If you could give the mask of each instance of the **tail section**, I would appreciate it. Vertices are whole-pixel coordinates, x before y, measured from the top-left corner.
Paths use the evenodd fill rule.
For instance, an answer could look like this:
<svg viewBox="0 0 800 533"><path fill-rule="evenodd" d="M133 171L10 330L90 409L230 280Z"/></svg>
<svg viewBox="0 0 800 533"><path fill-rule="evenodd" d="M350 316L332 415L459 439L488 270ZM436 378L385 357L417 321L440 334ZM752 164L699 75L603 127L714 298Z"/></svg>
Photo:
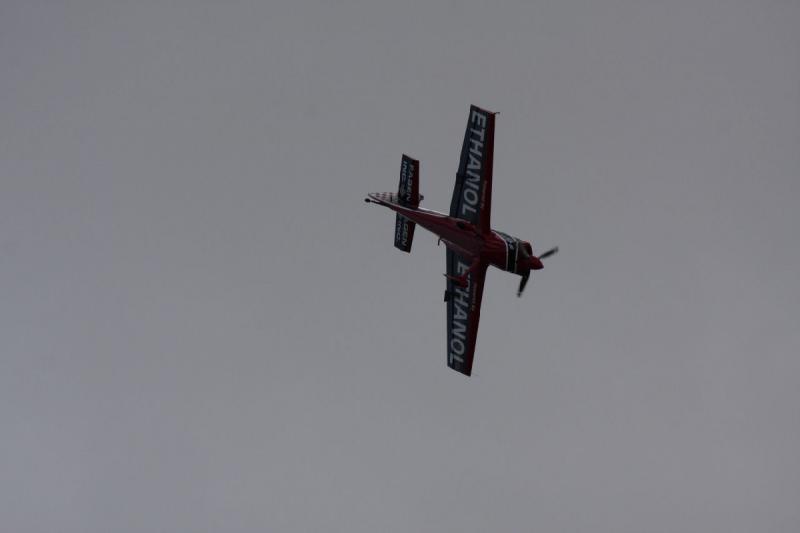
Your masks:
<svg viewBox="0 0 800 533"><path fill-rule="evenodd" d="M399 185L397 197L399 205L416 208L420 204L419 184L418 180L419 172L419 161L411 158L404 154L402 160ZM415 223L399 213L396 216L395 237L394 246L404 252L410 252L412 244L415 227Z"/></svg>

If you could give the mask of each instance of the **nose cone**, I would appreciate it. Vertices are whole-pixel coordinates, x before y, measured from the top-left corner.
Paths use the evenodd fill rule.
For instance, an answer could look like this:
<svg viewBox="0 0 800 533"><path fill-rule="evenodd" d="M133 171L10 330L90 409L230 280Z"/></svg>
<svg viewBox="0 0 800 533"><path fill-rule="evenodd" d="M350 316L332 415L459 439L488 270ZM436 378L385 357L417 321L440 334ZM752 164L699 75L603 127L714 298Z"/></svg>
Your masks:
<svg viewBox="0 0 800 533"><path fill-rule="evenodd" d="M544 267L541 261L538 257L532 256L530 259L531 269L534 270L540 270Z"/></svg>

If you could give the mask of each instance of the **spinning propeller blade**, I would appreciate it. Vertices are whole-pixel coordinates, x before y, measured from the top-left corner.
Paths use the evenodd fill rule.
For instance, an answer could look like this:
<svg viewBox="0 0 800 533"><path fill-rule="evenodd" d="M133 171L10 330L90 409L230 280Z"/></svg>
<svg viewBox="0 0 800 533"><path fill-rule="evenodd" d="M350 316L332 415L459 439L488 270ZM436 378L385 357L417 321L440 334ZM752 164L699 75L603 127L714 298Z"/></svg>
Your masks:
<svg viewBox="0 0 800 533"><path fill-rule="evenodd" d="M517 296L520 298L531 275L530 269L522 274L518 290ZM538 258L540 260L544 259L553 255L559 251L557 246L541 254ZM541 265L538 267L541 268Z"/></svg>
<svg viewBox="0 0 800 533"><path fill-rule="evenodd" d="M558 252L559 248L557 246L545 252L539 256L539 259L544 259Z"/></svg>
<svg viewBox="0 0 800 533"><path fill-rule="evenodd" d="M521 295L524 290L530 276L530 270L529 270L521 276L520 284L519 285L517 297L521 297Z"/></svg>

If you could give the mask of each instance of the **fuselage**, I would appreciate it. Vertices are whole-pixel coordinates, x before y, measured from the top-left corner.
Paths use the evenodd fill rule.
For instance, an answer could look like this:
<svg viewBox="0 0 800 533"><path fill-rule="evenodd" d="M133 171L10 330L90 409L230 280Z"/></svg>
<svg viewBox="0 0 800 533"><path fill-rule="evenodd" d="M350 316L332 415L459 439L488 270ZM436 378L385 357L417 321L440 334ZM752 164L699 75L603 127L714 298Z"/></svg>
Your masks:
<svg viewBox="0 0 800 533"><path fill-rule="evenodd" d="M520 254L531 255L530 244L520 239L492 229L486 232L482 232L474 225L464 220L452 217L442 213L418 207L406 207L387 200L378 195L369 194L373 202L386 206L438 236L448 246L467 258L492 265L501 270L517 273L517 260ZM537 266L541 268L540 262Z"/></svg>

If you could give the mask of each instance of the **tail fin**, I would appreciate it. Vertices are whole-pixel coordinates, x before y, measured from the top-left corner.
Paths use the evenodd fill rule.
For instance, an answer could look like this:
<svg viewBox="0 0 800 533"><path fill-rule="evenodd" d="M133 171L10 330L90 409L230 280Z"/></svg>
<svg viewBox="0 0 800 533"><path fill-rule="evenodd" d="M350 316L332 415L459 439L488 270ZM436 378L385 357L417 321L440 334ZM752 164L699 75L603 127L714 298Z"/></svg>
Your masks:
<svg viewBox="0 0 800 533"><path fill-rule="evenodd" d="M418 180L419 172L419 161L411 158L404 154L402 160L398 193L399 204L408 207L416 207L420 204L419 184ZM399 213L396 215L395 238L394 246L404 252L410 252L414 236L415 223Z"/></svg>

